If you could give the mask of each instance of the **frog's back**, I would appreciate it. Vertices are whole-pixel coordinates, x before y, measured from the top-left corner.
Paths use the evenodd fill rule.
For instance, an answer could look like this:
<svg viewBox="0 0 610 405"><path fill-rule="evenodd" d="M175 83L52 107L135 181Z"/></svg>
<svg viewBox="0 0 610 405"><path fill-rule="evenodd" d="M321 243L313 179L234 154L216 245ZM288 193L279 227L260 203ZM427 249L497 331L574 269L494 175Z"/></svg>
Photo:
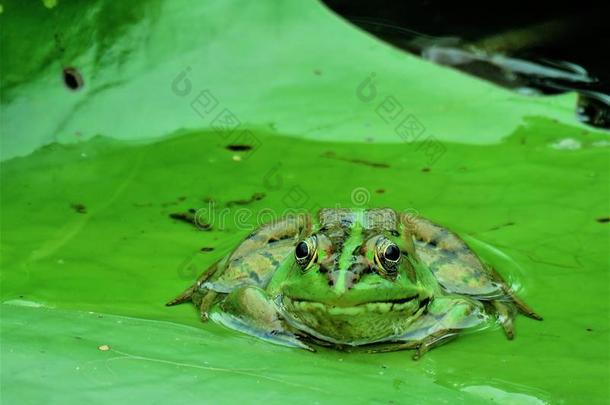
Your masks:
<svg viewBox="0 0 610 405"><path fill-rule="evenodd" d="M222 269L215 278L201 285L202 289L209 289L222 293L227 293L242 285L253 285L264 288L268 283L276 270L288 255L292 253L300 234L307 231L311 225L310 217L306 215L295 215L285 217L278 221L271 222L260 227L247 236L243 242L237 246L235 250L221 261L219 265Z"/></svg>
<svg viewBox="0 0 610 405"><path fill-rule="evenodd" d="M452 232L421 217L410 217L406 220L413 233L416 252L419 258L432 272L443 288L448 292L469 295L485 300L497 299L506 296L503 283L497 279L494 272L477 257L461 238Z"/></svg>

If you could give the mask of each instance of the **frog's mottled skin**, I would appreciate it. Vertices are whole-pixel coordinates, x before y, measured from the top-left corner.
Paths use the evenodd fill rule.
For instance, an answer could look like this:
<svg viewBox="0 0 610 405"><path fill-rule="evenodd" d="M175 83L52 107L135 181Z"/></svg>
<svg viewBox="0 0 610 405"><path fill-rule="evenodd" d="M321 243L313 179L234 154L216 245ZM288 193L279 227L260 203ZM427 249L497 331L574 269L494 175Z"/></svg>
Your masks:
<svg viewBox="0 0 610 405"><path fill-rule="evenodd" d="M322 209L314 223L310 215L296 215L261 227L250 235L231 253L205 271L195 283L167 305L191 301L198 307L203 320L211 319L231 328L280 344L312 350L310 342L342 348L365 345L371 351L417 349L415 359L430 349L454 337L462 330L484 325L494 315L500 321L509 339L513 338L513 319L518 311L534 319L542 319L516 297L497 273L481 261L459 237L447 230L424 219L386 209L353 210L345 209Z"/></svg>

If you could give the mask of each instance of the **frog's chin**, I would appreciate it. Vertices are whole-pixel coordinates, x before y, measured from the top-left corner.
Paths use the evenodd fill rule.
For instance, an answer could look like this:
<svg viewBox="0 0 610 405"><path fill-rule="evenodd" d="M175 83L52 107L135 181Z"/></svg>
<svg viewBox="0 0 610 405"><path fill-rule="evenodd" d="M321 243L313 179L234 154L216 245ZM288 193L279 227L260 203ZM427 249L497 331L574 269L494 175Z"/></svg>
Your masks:
<svg viewBox="0 0 610 405"><path fill-rule="evenodd" d="M390 340L404 334L413 321L420 317L427 305L428 299L421 300L419 296L407 297L403 299L377 302L368 302L346 307L311 301L283 296L279 296L276 302L286 321L293 327L325 341L338 344L355 345L361 345Z"/></svg>

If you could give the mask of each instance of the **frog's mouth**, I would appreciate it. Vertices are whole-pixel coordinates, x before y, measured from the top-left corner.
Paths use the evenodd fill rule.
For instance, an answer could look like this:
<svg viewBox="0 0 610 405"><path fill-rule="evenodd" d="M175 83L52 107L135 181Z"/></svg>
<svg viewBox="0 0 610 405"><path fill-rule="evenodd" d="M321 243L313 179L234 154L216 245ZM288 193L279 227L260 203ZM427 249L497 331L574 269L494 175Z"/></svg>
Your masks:
<svg viewBox="0 0 610 405"><path fill-rule="evenodd" d="M283 307L287 309L291 312L324 312L330 315L347 316L351 315L356 316L366 313L373 314L386 314L392 312L398 312L405 315L410 315L427 306L429 299L427 297L421 300L419 295L413 295L413 296L389 300L375 301L371 301L349 306L341 306L303 299L295 299L285 296L280 298Z"/></svg>

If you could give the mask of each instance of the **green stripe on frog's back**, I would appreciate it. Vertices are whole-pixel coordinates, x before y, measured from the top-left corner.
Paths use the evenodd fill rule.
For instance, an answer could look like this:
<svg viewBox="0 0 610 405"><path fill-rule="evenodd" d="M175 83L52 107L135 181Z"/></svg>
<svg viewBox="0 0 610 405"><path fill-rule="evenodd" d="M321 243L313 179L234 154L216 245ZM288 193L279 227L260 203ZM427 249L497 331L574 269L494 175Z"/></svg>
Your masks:
<svg viewBox="0 0 610 405"><path fill-rule="evenodd" d="M347 288L346 282L347 278L347 272L350 268L353 262L354 256L353 251L362 245L363 233L363 224L365 216L364 210L354 210L351 225L345 228L346 238L343 243L341 253L338 259L338 266L337 266L339 273L334 288L336 293L340 294L345 292Z"/></svg>

